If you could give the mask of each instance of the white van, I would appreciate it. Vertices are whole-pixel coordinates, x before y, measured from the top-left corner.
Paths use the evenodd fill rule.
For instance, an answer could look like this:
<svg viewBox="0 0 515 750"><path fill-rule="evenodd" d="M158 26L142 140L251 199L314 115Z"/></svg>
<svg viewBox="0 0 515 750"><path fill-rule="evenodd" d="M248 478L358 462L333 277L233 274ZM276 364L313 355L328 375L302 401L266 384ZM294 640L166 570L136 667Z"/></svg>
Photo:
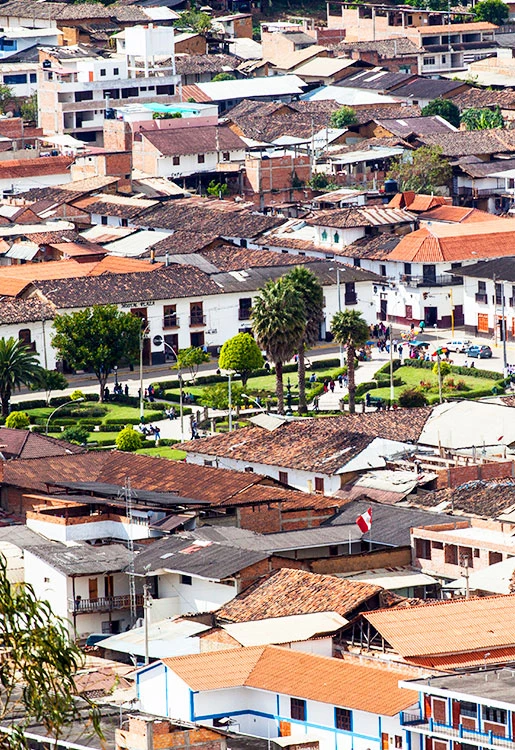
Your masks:
<svg viewBox="0 0 515 750"><path fill-rule="evenodd" d="M454 352L458 352L465 353L472 344L471 340L463 339L453 339L452 341L448 341L445 345L445 347Z"/></svg>

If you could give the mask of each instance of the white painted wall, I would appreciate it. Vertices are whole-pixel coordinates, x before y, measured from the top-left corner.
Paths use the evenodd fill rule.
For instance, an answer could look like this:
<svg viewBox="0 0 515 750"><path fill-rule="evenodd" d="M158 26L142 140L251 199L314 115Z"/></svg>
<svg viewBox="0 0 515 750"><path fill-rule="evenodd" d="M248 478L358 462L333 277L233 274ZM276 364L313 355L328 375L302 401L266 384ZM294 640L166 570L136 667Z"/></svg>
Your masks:
<svg viewBox="0 0 515 750"><path fill-rule="evenodd" d="M153 535L150 531L148 523L132 523L109 520L76 524L55 523L41 519L27 518L26 525L33 530L49 539L65 543L71 541L84 541L100 539L115 539L126 541L130 538L134 540L146 539Z"/></svg>
<svg viewBox="0 0 515 750"><path fill-rule="evenodd" d="M321 750L381 750L381 733L389 734L389 750L394 750L396 736L401 738L403 749L408 745L405 729L400 725L400 716L388 717L381 716L362 710L352 710L352 733L335 729L335 705L310 700L306 702L306 722L299 722L291 719L290 696L246 687L239 687L222 690L192 692L187 684L168 668L166 676L161 664L147 671L140 671L137 678L138 694L142 709L186 721L198 721L212 726L214 718L234 715L233 719L236 723L231 729L263 738L278 737L280 720L291 722L292 735L306 734L319 738ZM420 740L415 739L411 750L420 750Z"/></svg>
<svg viewBox="0 0 515 750"><path fill-rule="evenodd" d="M158 576L158 586L159 598L178 597L178 603L179 615L191 612L202 612L215 610L238 594L236 582L232 585L227 585L197 577L191 576L192 585L181 583L181 575L177 573L165 573Z"/></svg>
<svg viewBox="0 0 515 750"><path fill-rule="evenodd" d="M40 187L48 187L56 185L60 185L71 181L71 176L69 171L56 174L35 174L29 177L20 177L0 179L0 193L3 199L4 191L13 191L16 193L23 192L31 188Z"/></svg>

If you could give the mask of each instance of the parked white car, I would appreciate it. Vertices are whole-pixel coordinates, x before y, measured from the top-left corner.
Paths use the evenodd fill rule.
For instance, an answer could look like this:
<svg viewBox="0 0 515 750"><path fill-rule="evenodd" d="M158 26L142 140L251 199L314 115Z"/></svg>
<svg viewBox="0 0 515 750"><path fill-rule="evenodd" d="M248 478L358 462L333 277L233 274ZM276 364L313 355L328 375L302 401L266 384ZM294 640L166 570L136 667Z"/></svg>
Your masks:
<svg viewBox="0 0 515 750"><path fill-rule="evenodd" d="M452 341L448 341L444 346L450 351L463 353L467 351L472 344L471 340L461 339L453 339Z"/></svg>

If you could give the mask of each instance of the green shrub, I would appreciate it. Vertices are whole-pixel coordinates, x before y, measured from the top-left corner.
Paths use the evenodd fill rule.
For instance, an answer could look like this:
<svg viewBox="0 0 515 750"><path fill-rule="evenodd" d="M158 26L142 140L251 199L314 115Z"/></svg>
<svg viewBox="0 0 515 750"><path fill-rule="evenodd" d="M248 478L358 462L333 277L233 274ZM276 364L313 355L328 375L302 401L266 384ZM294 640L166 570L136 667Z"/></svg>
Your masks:
<svg viewBox="0 0 515 750"><path fill-rule="evenodd" d="M39 434L44 434L45 432L45 427L42 425L35 425L31 427L31 431L34 433Z"/></svg>
<svg viewBox="0 0 515 750"><path fill-rule="evenodd" d="M111 433L116 433L120 431L123 427L123 425L107 424L100 424L99 427L98 432Z"/></svg>
<svg viewBox="0 0 515 750"><path fill-rule="evenodd" d="M132 427L128 426L119 432L116 438L116 446L120 451L131 452L138 450L142 447L142 439L140 433L136 432Z"/></svg>
<svg viewBox="0 0 515 750"><path fill-rule="evenodd" d="M77 425L66 427L61 436L61 439L71 443L82 445L86 443L89 436L89 431L84 427Z"/></svg>
<svg viewBox="0 0 515 750"><path fill-rule="evenodd" d="M102 423L100 419L78 419L77 424L91 428L98 426Z"/></svg>
<svg viewBox="0 0 515 750"><path fill-rule="evenodd" d="M403 391L398 398L399 405L406 408L412 408L424 406L428 404L428 399L418 388L411 388Z"/></svg>
<svg viewBox="0 0 515 750"><path fill-rule="evenodd" d="M5 424L7 428L18 429L26 429L29 427L30 421L29 417L27 413L23 411L13 411L7 416Z"/></svg>
<svg viewBox="0 0 515 750"><path fill-rule="evenodd" d="M20 401L16 403L16 408L21 411L24 410L30 410L40 408L45 408L47 405L45 400L28 400L26 401Z"/></svg>
<svg viewBox="0 0 515 750"><path fill-rule="evenodd" d="M104 422L104 424L109 425L119 425L123 426L128 425L137 425L140 421L139 417L127 417L125 418L107 418ZM145 415L145 419L148 419L147 415Z"/></svg>

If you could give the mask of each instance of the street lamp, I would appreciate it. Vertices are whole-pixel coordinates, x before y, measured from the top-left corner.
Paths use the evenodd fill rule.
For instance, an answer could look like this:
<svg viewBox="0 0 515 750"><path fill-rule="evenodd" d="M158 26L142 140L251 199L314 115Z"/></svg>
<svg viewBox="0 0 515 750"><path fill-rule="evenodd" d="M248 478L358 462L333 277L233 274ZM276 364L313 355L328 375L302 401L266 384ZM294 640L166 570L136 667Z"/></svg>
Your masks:
<svg viewBox="0 0 515 750"><path fill-rule="evenodd" d="M261 411L266 411L266 410L257 399L257 398L252 397L245 393L241 393L242 398L252 401L256 404Z"/></svg>
<svg viewBox="0 0 515 750"><path fill-rule="evenodd" d="M340 314L342 310L341 297L341 290L340 273L340 269L337 265L336 267L332 267L328 270L336 270L337 278L337 293L338 307L338 311ZM339 347L340 367L344 367L344 362L343 347L342 343L340 341Z"/></svg>
<svg viewBox="0 0 515 750"><path fill-rule="evenodd" d="M45 431L45 435L48 436L49 425L51 420L55 413L67 405L84 401L86 399L83 397L79 397L79 398L68 401L62 404L52 411L47 420L46 425Z"/></svg>
<svg viewBox="0 0 515 750"><path fill-rule="evenodd" d="M140 420L143 420L144 416L144 409L143 386L143 342L145 337L148 336L149 330L148 326L144 327L144 322L142 318L142 322L140 330L139 339L140 356L139 359L140 381Z"/></svg>
<svg viewBox="0 0 515 750"><path fill-rule="evenodd" d="M183 408L183 380L181 370L179 364L178 354L175 348L163 339L165 338L158 333L153 339L153 344L157 347L164 346L168 348L176 358L178 374L179 383L180 387L180 416L181 438L183 438L184 429Z"/></svg>
<svg viewBox="0 0 515 750"><path fill-rule="evenodd" d="M117 390L118 386L118 374L117 376L118 367L116 364L113 368L114 372L115 382L115 387Z"/></svg>

